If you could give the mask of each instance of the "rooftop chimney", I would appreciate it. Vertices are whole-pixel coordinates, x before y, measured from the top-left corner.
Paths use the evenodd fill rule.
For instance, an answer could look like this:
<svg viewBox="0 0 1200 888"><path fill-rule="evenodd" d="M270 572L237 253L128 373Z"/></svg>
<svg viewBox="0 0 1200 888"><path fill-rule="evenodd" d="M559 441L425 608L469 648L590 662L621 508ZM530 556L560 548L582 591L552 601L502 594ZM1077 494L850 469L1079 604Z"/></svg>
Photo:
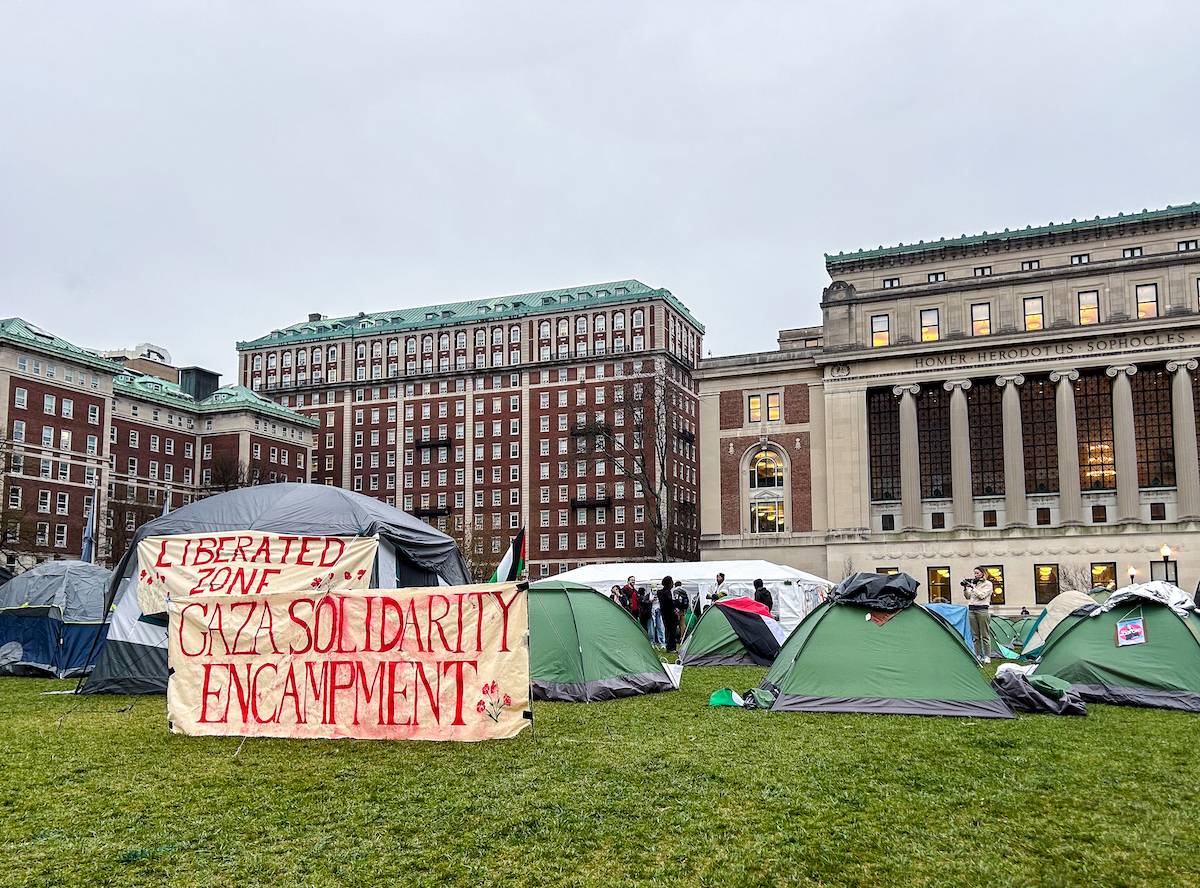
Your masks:
<svg viewBox="0 0 1200 888"><path fill-rule="evenodd" d="M198 367L193 366L179 369L179 384L183 390L198 402L206 399L214 393L219 387L220 374Z"/></svg>
<svg viewBox="0 0 1200 888"><path fill-rule="evenodd" d="M310 312L308 315L308 321L312 322L321 321L322 317L321 313L317 312Z"/></svg>

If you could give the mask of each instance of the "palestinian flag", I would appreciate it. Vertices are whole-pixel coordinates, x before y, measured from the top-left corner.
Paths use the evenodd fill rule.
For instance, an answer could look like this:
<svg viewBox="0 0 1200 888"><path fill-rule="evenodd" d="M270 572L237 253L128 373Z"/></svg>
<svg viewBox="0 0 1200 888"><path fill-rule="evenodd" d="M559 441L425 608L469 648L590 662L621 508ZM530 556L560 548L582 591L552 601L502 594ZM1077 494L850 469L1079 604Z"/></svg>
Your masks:
<svg viewBox="0 0 1200 888"><path fill-rule="evenodd" d="M779 653L785 634L778 622L773 619L765 606L747 597L738 597L721 600L705 610L701 618L689 634L681 651L680 660L685 665L771 665Z"/></svg>
<svg viewBox="0 0 1200 888"><path fill-rule="evenodd" d="M525 570L526 560L525 530L523 526L511 543L509 548L499 563L489 582L509 582L517 580Z"/></svg>

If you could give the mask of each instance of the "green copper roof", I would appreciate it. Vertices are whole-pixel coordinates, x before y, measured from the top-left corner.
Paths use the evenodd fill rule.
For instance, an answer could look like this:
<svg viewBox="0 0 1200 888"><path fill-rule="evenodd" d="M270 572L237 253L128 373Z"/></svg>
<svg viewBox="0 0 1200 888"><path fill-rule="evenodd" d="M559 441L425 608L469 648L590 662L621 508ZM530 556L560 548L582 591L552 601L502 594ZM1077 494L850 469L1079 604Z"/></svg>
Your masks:
<svg viewBox="0 0 1200 888"><path fill-rule="evenodd" d="M412 330L471 322L505 320L534 314L558 311L565 305L576 308L586 305L610 305L653 298L663 298L703 333L704 329L683 304L666 289L653 288L633 279L491 298L423 306L297 323L253 340L237 342L238 351L282 344Z"/></svg>
<svg viewBox="0 0 1200 888"><path fill-rule="evenodd" d="M1144 209L1139 213L1123 214L1106 217L1097 216L1089 220L1072 220L1067 223L1051 223L1041 226L1028 225L1023 229L1010 230L1006 228L1003 232L986 232L970 236L964 235L954 238L944 238L934 241L858 250L848 253L824 254L827 267L841 263L888 256L908 255L950 247L971 246L987 243L1001 242L1046 234L1083 230L1119 224L1127 224L1175 218L1200 212L1200 203L1194 202L1189 204L1168 207L1157 210Z"/></svg>
<svg viewBox="0 0 1200 888"><path fill-rule="evenodd" d="M178 385L154 376L122 373L114 379L114 392L132 397L199 414L239 411L250 411L272 416L280 420L300 425L315 427L318 422L265 398L242 386L226 386L217 390L205 400L198 402Z"/></svg>
<svg viewBox="0 0 1200 888"><path fill-rule="evenodd" d="M0 320L0 339L18 345L61 357L107 373L121 373L121 366L67 341L21 318L12 317Z"/></svg>

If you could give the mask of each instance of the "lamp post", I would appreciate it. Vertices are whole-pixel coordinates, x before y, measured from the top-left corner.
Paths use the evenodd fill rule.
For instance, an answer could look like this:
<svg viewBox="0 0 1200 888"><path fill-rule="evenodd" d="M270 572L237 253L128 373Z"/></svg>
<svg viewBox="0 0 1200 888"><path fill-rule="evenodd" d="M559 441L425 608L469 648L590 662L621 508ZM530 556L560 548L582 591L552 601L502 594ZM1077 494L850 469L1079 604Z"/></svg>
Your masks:
<svg viewBox="0 0 1200 888"><path fill-rule="evenodd" d="M1136 581L1137 569L1131 564L1128 569L1129 583L1132 586Z"/></svg>
<svg viewBox="0 0 1200 888"><path fill-rule="evenodd" d="M1160 548L1159 553L1162 557L1162 577L1163 581L1174 583L1176 579L1172 577L1172 566L1171 557L1173 553L1172 550L1168 544L1165 544Z"/></svg>

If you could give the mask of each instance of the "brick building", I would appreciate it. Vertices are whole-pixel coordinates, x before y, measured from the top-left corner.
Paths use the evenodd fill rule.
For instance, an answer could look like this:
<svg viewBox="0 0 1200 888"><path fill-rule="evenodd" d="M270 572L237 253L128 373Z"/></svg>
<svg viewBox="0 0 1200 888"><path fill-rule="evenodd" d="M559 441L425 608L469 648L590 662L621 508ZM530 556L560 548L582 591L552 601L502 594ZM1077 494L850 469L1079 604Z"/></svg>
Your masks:
<svg viewBox="0 0 1200 888"><path fill-rule="evenodd" d="M200 368L168 369L155 376L139 374L18 318L0 320L0 478L0 559L6 564L45 558L79 558L87 516L97 492L100 498L96 548L98 561L111 564L121 556L134 530L148 519L208 493L256 482L307 480L313 422L239 386L217 387L219 377Z"/></svg>
<svg viewBox="0 0 1200 888"><path fill-rule="evenodd" d="M240 383L318 422L310 480L360 491L422 517L459 539L477 574L488 573L518 527L526 526L530 575L548 575L584 562L672 556L698 558L698 402L691 372L701 352L703 328L669 291L627 281L337 318L318 315L238 346Z"/></svg>

